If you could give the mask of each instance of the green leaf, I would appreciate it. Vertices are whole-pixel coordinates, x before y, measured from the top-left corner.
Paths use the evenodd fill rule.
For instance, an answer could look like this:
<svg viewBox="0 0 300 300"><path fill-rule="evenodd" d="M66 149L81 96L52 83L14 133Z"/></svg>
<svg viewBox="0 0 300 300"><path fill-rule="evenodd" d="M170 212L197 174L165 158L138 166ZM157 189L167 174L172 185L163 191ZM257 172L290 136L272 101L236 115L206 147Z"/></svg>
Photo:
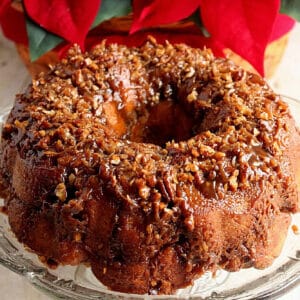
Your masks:
<svg viewBox="0 0 300 300"><path fill-rule="evenodd" d="M200 11L198 8L188 19L193 22L194 22L197 27L201 30L202 34L206 37L210 37L210 34L205 27L202 22L200 15Z"/></svg>
<svg viewBox="0 0 300 300"><path fill-rule="evenodd" d="M111 18L119 16L124 16L131 12L132 10L131 4L131 0L102 0L101 3L98 13L92 25L92 29L98 25L102 22Z"/></svg>
<svg viewBox="0 0 300 300"><path fill-rule="evenodd" d="M299 21L300 21L300 1L298 0L281 0L281 5L280 12L288 15L294 18Z"/></svg>
<svg viewBox="0 0 300 300"><path fill-rule="evenodd" d="M31 20L27 17L26 18L26 27L28 36L29 44L29 49L30 57L31 61L34 61L48 51L52 49L63 41L63 39L45 30Z"/></svg>

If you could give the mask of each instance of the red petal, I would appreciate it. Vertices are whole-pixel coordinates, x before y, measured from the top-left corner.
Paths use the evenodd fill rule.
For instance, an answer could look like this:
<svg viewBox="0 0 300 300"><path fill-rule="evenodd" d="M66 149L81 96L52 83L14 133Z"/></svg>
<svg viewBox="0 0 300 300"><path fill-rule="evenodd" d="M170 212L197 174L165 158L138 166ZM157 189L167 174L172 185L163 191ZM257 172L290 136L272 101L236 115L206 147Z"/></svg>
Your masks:
<svg viewBox="0 0 300 300"><path fill-rule="evenodd" d="M6 11L8 7L9 5L10 7L10 0L4 0L0 1L0 21L2 17L2 16Z"/></svg>
<svg viewBox="0 0 300 300"><path fill-rule="evenodd" d="M279 38L289 32L294 26L296 22L294 19L286 15L280 14L278 14L274 24L272 32L270 37L269 42L271 42Z"/></svg>
<svg viewBox="0 0 300 300"><path fill-rule="evenodd" d="M0 23L4 34L7 38L13 40L14 42L23 44L27 45L28 43L26 28L25 19L24 14L11 7L10 5L1 5Z"/></svg>
<svg viewBox="0 0 300 300"><path fill-rule="evenodd" d="M85 38L89 30L92 23L96 16L101 0L91 0L87 1L77 0L24 0L24 5L29 16L42 27L51 32L61 37L70 42L75 43L75 42L82 46Z"/></svg>
<svg viewBox="0 0 300 300"><path fill-rule="evenodd" d="M259 73L264 74L263 66L265 49L270 38L275 20L279 10L280 0L234 0L201 0L201 15L205 26L212 37L225 46L240 55L251 63Z"/></svg>
<svg viewBox="0 0 300 300"><path fill-rule="evenodd" d="M133 0L133 22L131 28L130 33L133 33L142 29L175 22L183 19L191 15L199 6L199 0L180 0L176 1L172 0L148 0L144 1L138 0Z"/></svg>

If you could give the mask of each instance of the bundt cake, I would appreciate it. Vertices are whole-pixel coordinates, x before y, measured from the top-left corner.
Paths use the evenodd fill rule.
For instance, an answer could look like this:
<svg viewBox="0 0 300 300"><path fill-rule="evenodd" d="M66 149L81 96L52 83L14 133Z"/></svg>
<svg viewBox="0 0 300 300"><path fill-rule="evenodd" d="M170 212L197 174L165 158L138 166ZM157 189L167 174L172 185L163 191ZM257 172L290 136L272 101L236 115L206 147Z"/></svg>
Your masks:
<svg viewBox="0 0 300 300"><path fill-rule="evenodd" d="M245 71L228 60L214 57L210 50L193 49L185 45L158 44L151 37L143 46L134 48L113 44L101 44L85 55L74 45L67 56L47 74L42 74L30 84L25 93L17 95L14 106L3 129L0 156L1 194L4 198L10 225L17 238L51 265L89 263L96 277L112 290L131 293L168 294L188 285L207 271L214 271L218 268L233 271L248 267L265 268L279 255L290 223L290 214L299 211L298 191L296 179L299 178L300 138L286 103L272 91L260 76Z"/></svg>

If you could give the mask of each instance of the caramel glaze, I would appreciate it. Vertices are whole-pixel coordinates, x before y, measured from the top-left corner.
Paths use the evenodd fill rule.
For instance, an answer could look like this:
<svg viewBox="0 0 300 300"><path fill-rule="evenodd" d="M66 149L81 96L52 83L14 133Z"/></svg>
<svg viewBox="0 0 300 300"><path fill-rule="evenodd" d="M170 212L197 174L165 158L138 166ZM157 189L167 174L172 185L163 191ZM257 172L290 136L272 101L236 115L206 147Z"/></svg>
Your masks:
<svg viewBox="0 0 300 300"><path fill-rule="evenodd" d="M232 271L247 267L265 268L280 254L290 221L289 212L299 211L298 193L295 177L299 153L299 135L286 105L259 76L245 71L228 60L215 58L210 50L193 49L185 45L158 44L152 38L140 48L101 44L88 54L82 54L76 46L70 50L69 56L51 70L49 74L42 74L30 85L25 93L17 96L15 104L3 129L1 149L1 176L2 194L5 198L10 225L18 239L47 260L61 264L77 264L83 261L89 262L99 280L113 290L132 293L167 294L188 285L207 270L213 271L220 267Z"/></svg>

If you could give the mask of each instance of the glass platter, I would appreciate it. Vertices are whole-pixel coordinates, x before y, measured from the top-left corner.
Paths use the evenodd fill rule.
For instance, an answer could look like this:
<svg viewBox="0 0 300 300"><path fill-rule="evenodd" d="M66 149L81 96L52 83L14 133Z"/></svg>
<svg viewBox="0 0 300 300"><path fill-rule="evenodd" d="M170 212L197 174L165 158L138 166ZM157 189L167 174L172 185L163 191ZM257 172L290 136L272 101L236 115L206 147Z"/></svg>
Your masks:
<svg viewBox="0 0 300 300"><path fill-rule="evenodd" d="M263 270L257 270L252 268L233 273L229 273L220 269L213 278L209 272L196 281L193 286L178 291L176 295L161 296L139 295L124 294L110 291L95 278L90 269L84 265L80 265L77 267L59 267L54 270L46 268L38 259L36 255L30 252L18 243L10 229L8 223L7 218L4 214L0 214L0 263L14 272L23 276L35 286L47 294L55 298L64 299L86 299L84 300L94 299L186 299L274 299L282 295L300 283L300 235L294 233L291 227L281 255L274 262L272 266ZM300 128L300 101L295 100L287 97L283 97L289 104L293 115ZM0 123L2 123L10 109L9 105L0 102ZM291 216L293 219L291 225L295 225L300 229L300 213Z"/></svg>

